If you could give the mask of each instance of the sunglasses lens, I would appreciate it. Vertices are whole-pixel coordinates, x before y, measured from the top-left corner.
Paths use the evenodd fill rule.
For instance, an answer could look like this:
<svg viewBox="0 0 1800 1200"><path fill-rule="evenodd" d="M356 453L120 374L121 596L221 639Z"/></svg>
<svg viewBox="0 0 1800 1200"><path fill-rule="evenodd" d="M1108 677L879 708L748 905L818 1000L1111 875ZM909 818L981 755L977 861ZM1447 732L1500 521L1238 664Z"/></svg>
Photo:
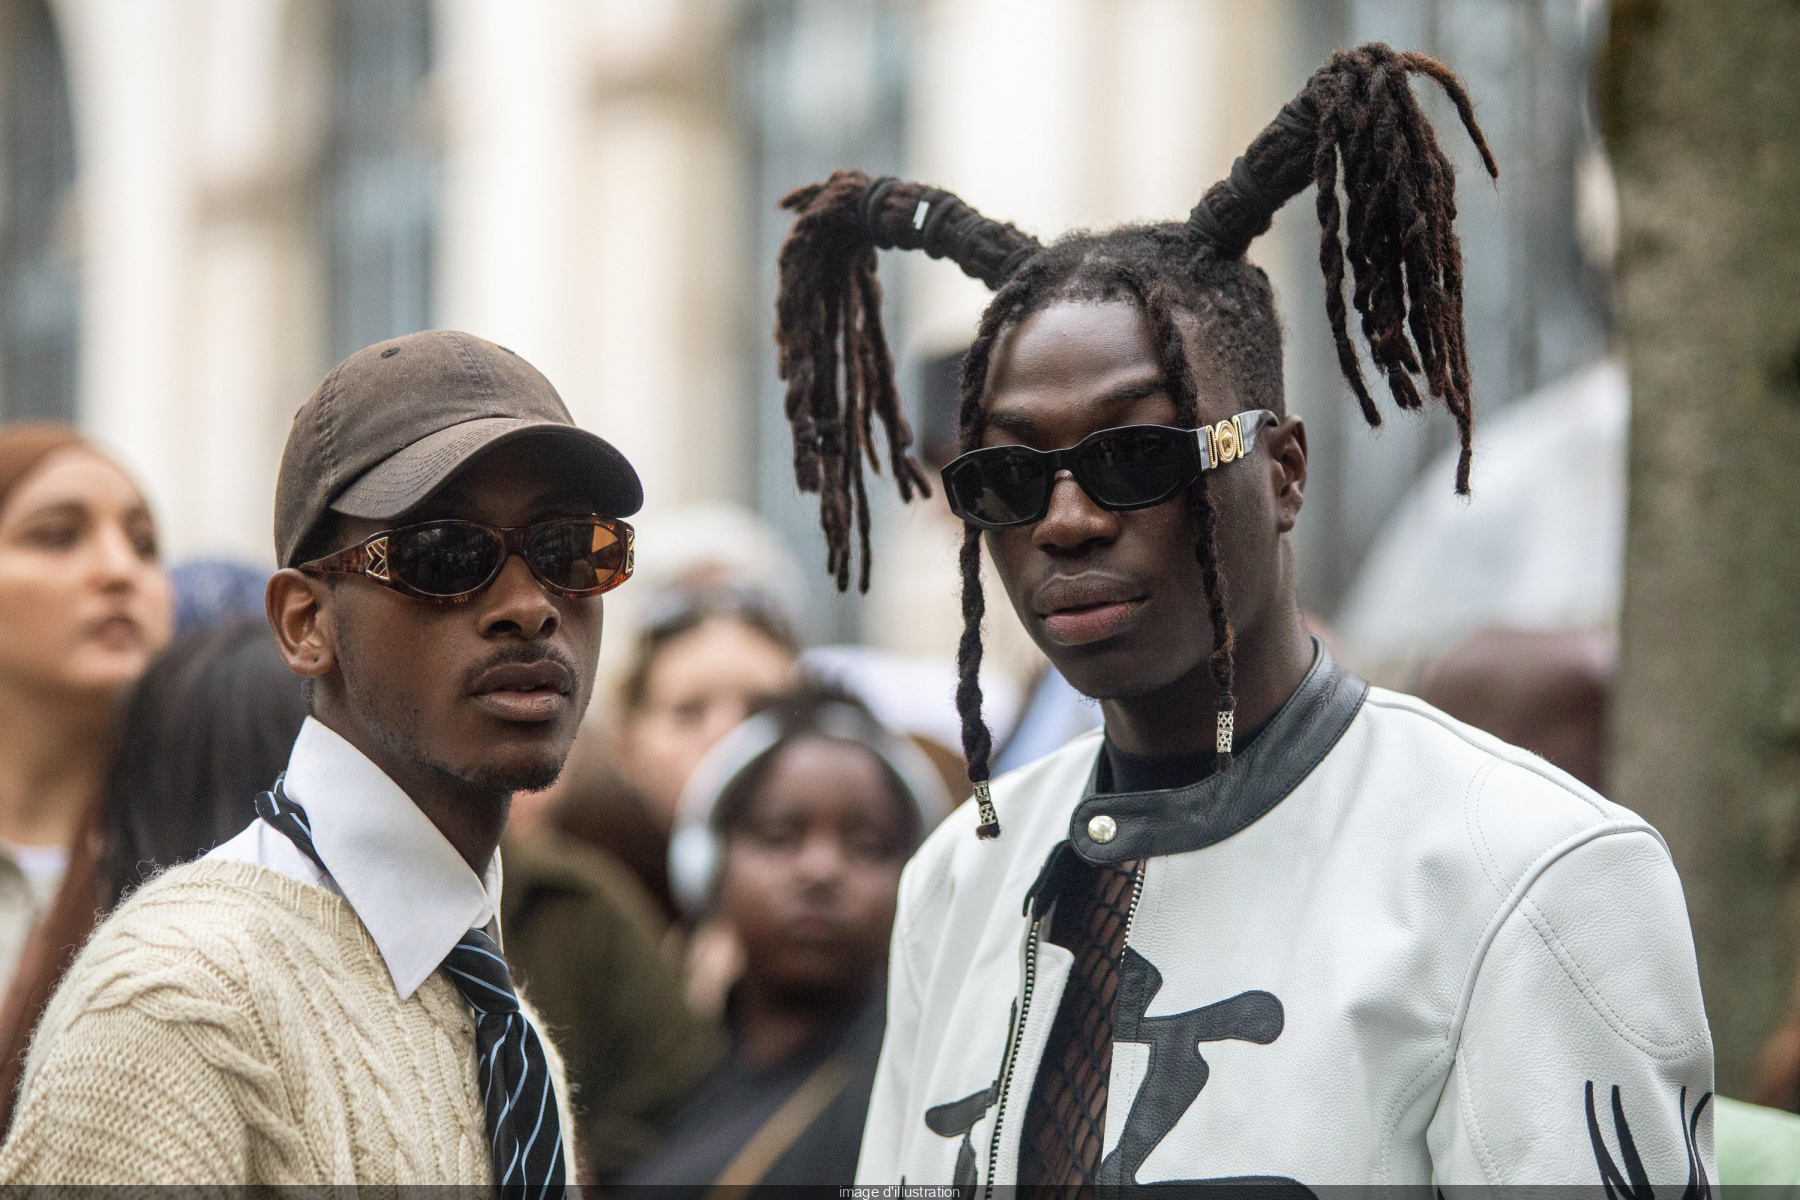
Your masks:
<svg viewBox="0 0 1800 1200"><path fill-rule="evenodd" d="M1051 478L1044 462L1029 450L1003 447L976 452L953 463L943 473L953 506L957 512L984 524L1000 526L1030 522L1042 514Z"/></svg>
<svg viewBox="0 0 1800 1200"><path fill-rule="evenodd" d="M493 576L502 547L493 533L480 526L458 522L440 522L399 530L389 538L388 568L395 577L417 591L432 596L461 596L479 588Z"/></svg>
<svg viewBox="0 0 1800 1200"><path fill-rule="evenodd" d="M1098 502L1109 507L1129 508L1148 506L1170 498L1186 481L1186 462L1180 448L1181 432L1155 427L1125 427L1098 436L1083 447L1076 468L1079 478Z"/></svg>
<svg viewBox="0 0 1800 1200"><path fill-rule="evenodd" d="M532 571L548 584L570 592L595 592L615 580L626 567L627 544L619 532L604 522L584 518L543 523L533 528L527 553Z"/></svg>

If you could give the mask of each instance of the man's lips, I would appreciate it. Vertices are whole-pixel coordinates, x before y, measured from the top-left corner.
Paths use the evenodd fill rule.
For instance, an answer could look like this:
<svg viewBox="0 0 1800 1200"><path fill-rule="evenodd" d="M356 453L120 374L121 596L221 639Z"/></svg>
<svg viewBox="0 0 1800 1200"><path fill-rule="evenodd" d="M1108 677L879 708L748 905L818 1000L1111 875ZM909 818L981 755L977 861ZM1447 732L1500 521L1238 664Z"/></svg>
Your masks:
<svg viewBox="0 0 1800 1200"><path fill-rule="evenodd" d="M477 674L470 692L474 702L497 716L513 721L538 722L553 720L562 712L574 690L574 678L569 670L552 659L532 663L500 663Z"/></svg>
<svg viewBox="0 0 1800 1200"><path fill-rule="evenodd" d="M1112 637L1122 630L1143 604L1143 599L1108 603L1081 608L1059 610L1045 616L1044 624L1052 639L1062 645L1072 646L1093 643Z"/></svg>
<svg viewBox="0 0 1800 1200"><path fill-rule="evenodd" d="M1040 616L1051 639L1062 645L1081 645L1104 640L1122 631L1146 600L1141 590L1124 580L1099 574L1053 577L1038 589L1034 598L1034 609Z"/></svg>

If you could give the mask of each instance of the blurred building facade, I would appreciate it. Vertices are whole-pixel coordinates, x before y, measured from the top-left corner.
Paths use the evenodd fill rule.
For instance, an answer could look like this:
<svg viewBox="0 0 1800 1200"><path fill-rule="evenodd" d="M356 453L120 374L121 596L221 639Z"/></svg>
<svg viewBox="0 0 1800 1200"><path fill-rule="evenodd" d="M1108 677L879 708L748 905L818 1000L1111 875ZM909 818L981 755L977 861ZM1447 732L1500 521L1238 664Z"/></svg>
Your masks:
<svg viewBox="0 0 1800 1200"><path fill-rule="evenodd" d="M1598 0L374 0L0 0L0 419L68 415L121 453L148 488L176 557L206 552L267 561L274 471L291 416L332 361L365 343L430 325L464 328L512 347L550 375L579 421L613 439L641 468L653 507L732 499L763 512L807 567L815 640L891 640L892 610L828 595L812 502L794 496L770 340L775 252L787 224L773 204L789 188L847 164L927 178L1046 238L1077 226L1181 216L1333 46L1378 37L1439 54L1467 76L1504 171L1498 192L1479 178L1460 132L1443 134L1459 163L1477 393L1490 410L1599 356L1606 341L1594 247L1604 241L1604 167L1596 167L1581 88ZM1252 252L1273 276L1289 323L1289 403L1310 422L1315 469L1299 542L1308 605L1329 616L1390 509L1448 435L1448 425L1405 419L1369 435L1335 374L1320 309L1313 207L1302 198ZM968 337L984 291L945 263L894 260L882 267L909 398ZM883 543L903 548L911 517L891 505L877 516ZM877 580L918 566L877 550ZM906 635L953 647L954 627Z"/></svg>

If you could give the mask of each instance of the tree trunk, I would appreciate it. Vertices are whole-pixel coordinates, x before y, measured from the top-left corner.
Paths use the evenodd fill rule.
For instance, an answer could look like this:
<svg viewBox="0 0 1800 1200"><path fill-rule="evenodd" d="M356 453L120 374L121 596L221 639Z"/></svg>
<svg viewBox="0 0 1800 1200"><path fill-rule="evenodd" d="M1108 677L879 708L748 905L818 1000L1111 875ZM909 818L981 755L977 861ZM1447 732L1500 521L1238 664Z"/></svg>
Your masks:
<svg viewBox="0 0 1800 1200"><path fill-rule="evenodd" d="M1607 54L1600 75L1602 109L1621 196L1619 308L1633 388L1621 674L1614 719L1611 794L1663 831L1684 881L1717 1055L1718 1089L1744 1096L1760 1045L1786 1010L1793 987L1800 898L1800 118L1800 4L1793 0L1614 0Z"/></svg>

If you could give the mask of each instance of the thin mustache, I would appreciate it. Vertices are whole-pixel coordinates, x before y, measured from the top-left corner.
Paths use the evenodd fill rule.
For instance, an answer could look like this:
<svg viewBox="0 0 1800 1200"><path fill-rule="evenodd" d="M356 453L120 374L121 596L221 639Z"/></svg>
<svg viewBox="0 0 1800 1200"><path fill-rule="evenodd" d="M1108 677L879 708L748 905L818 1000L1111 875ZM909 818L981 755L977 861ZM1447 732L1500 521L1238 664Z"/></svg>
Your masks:
<svg viewBox="0 0 1800 1200"><path fill-rule="evenodd" d="M581 686L581 676L572 659L559 649L544 647L513 646L502 648L466 670L462 680L465 693L473 690L479 677L485 672L500 665L537 665L545 663L555 664L567 672L577 691Z"/></svg>

